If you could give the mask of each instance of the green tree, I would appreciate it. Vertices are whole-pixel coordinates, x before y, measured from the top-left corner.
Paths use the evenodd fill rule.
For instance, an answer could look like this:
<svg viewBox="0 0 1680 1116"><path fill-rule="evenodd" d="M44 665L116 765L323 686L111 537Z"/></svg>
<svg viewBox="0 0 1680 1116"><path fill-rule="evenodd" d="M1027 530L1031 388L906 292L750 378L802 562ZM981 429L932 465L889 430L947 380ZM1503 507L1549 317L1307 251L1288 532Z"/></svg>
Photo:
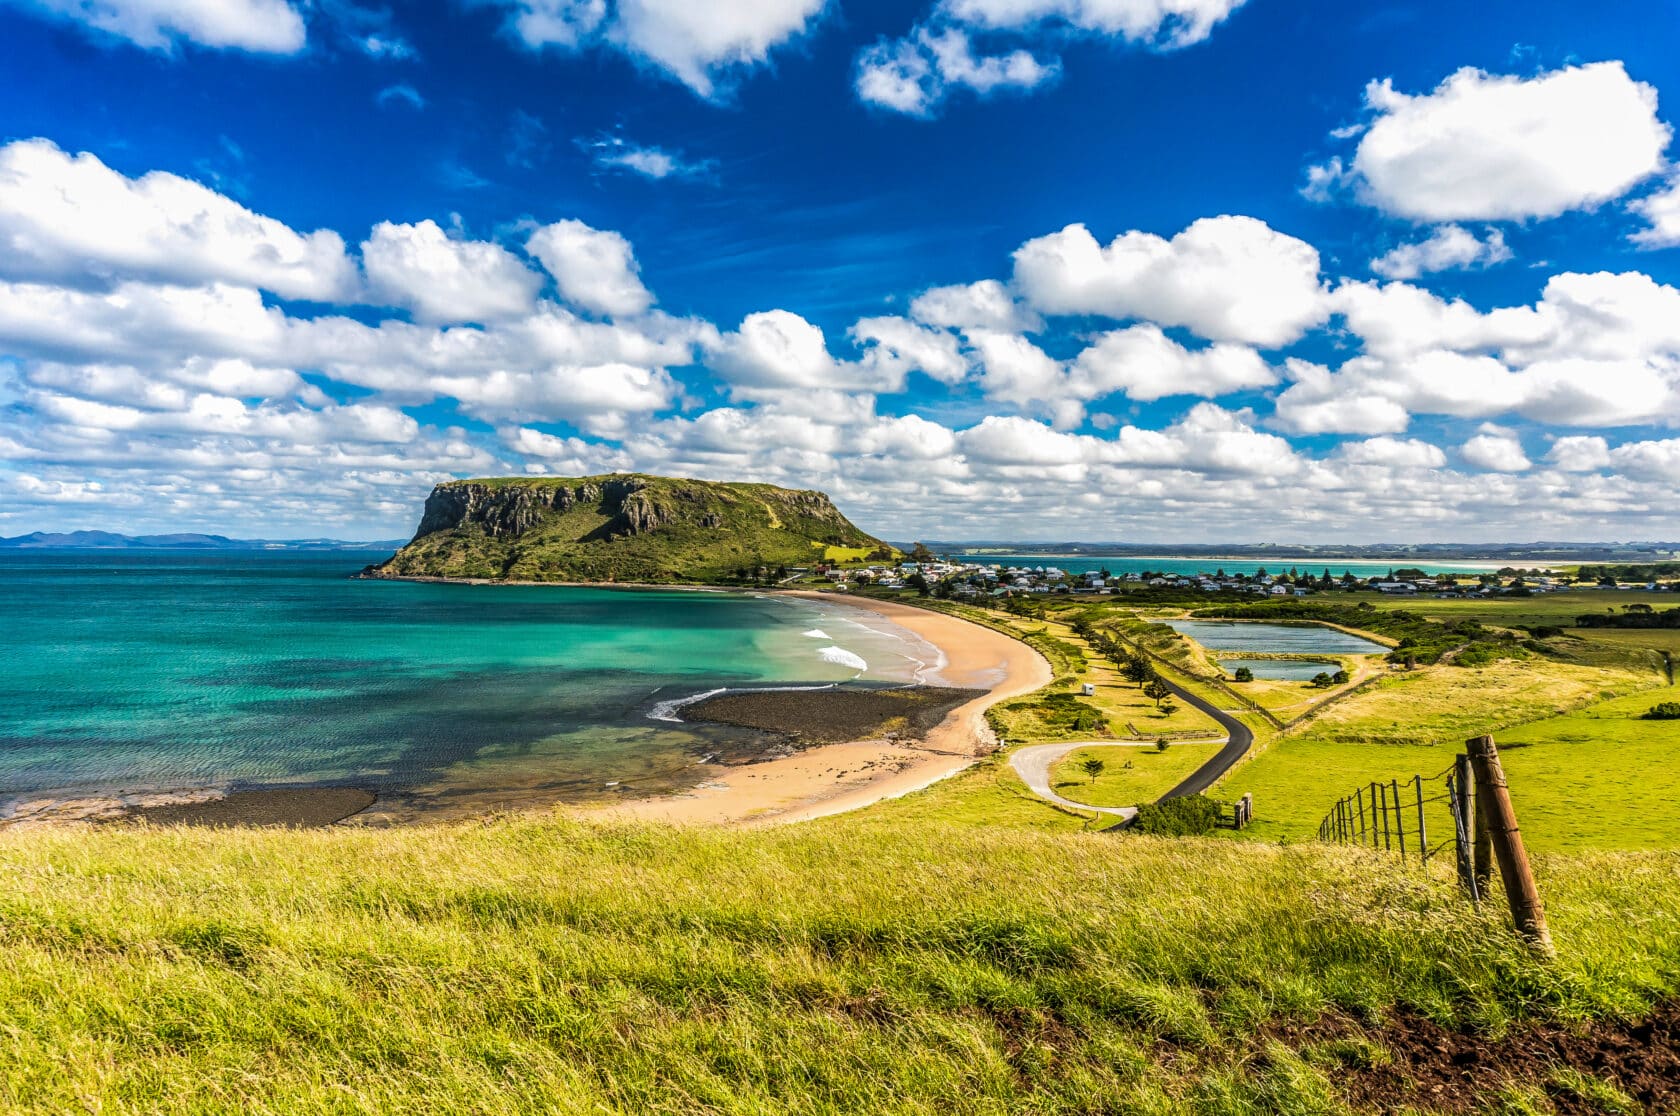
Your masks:
<svg viewBox="0 0 1680 1116"><path fill-rule="evenodd" d="M1171 696L1172 692L1164 682L1158 678L1153 678L1144 685L1143 690L1144 695L1154 701L1158 710L1162 707L1163 703Z"/></svg>
<svg viewBox="0 0 1680 1116"><path fill-rule="evenodd" d="M917 541L913 546L909 554L909 559L917 563L934 561L936 556L924 543Z"/></svg>
<svg viewBox="0 0 1680 1116"><path fill-rule="evenodd" d="M1170 747L1170 742L1165 738L1161 738L1156 741L1155 747L1158 752L1166 752Z"/></svg>
<svg viewBox="0 0 1680 1116"><path fill-rule="evenodd" d="M1233 681L1241 683L1251 682L1255 679L1252 670L1246 666L1237 668L1233 676Z"/></svg>
<svg viewBox="0 0 1680 1116"><path fill-rule="evenodd" d="M1103 760L1093 757L1088 757L1081 764L1081 768L1092 783L1102 773L1106 765Z"/></svg>

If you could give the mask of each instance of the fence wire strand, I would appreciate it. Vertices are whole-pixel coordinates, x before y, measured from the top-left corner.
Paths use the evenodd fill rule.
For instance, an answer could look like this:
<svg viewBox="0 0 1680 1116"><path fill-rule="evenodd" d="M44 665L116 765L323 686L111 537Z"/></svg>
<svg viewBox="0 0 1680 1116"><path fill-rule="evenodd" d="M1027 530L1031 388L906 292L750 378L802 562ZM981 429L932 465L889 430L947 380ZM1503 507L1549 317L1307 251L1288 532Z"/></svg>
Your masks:
<svg viewBox="0 0 1680 1116"><path fill-rule="evenodd" d="M1326 843L1367 847L1400 854L1403 862L1414 861L1425 866L1444 853L1452 852L1461 885L1474 900L1481 899L1473 865L1470 835L1475 831L1473 819L1463 815L1470 806L1470 798L1458 784L1460 764L1456 763L1431 776L1415 775L1408 779L1373 780L1336 801L1319 826L1319 839ZM1444 840L1432 841L1430 836L1443 830L1449 835Z"/></svg>

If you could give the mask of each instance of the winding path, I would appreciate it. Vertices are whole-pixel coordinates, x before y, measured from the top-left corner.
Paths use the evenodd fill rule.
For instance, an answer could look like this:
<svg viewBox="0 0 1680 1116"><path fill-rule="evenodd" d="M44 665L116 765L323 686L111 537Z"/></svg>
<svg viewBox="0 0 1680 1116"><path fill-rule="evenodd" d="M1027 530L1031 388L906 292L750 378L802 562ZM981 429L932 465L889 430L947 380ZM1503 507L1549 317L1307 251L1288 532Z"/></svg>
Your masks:
<svg viewBox="0 0 1680 1116"><path fill-rule="evenodd" d="M1029 746L1017 749L1008 757L1011 767L1033 793L1046 800L1069 809L1115 816L1123 820L1130 820L1137 812L1135 807L1099 807L1073 801L1056 794L1050 784L1050 773L1056 763L1072 751L1088 745L1112 745L1114 741L1077 741Z"/></svg>
<svg viewBox="0 0 1680 1116"><path fill-rule="evenodd" d="M1163 795L1160 801L1202 793L1212 786L1253 745L1253 731L1240 720L1180 686L1163 678L1163 683L1179 698L1214 719L1228 734L1223 747L1200 767ZM1099 807L1073 801L1056 794L1050 784L1050 773L1056 763L1072 751L1085 746L1126 746L1127 742L1108 740L1091 740L1027 746L1016 750L1008 757L1011 767L1033 793L1046 800L1069 809L1111 815L1128 822L1137 812L1135 807ZM1150 743L1133 746L1154 747Z"/></svg>
<svg viewBox="0 0 1680 1116"><path fill-rule="evenodd" d="M1228 732L1228 738L1223 748L1194 772L1162 796L1162 800L1204 793L1253 746L1254 732L1240 720L1175 683L1163 678L1161 680L1177 697L1208 715Z"/></svg>

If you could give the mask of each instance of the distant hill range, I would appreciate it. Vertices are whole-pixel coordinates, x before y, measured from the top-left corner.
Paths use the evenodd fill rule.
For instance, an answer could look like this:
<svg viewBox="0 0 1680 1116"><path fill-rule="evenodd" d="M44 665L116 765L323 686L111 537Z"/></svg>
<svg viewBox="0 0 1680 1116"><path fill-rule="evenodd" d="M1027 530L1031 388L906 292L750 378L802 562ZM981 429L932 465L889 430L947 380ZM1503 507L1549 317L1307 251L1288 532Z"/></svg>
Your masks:
<svg viewBox="0 0 1680 1116"><path fill-rule="evenodd" d="M431 577L461 579L643 583L725 583L773 580L787 570L823 562L897 557L895 549L851 524L824 493L762 484L714 482L639 474L615 474L577 478L488 478L444 483L430 493L415 538L388 561L365 571L369 577Z"/></svg>
<svg viewBox="0 0 1680 1116"><path fill-rule="evenodd" d="M30 549L217 550L241 551L258 550L330 551L341 550L394 550L402 545L401 540L349 541L328 539L264 540L233 539L224 536L192 533L177 533L135 536L101 531L38 532L12 537L0 537L0 549Z"/></svg>

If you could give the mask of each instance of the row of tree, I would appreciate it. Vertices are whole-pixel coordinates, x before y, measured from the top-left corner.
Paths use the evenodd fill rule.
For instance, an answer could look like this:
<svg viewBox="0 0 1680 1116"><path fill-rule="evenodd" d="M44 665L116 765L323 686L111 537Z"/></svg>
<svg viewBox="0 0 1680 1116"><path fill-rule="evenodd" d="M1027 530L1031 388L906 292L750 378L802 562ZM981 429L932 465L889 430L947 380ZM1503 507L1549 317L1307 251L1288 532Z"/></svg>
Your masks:
<svg viewBox="0 0 1680 1116"><path fill-rule="evenodd" d="M1172 690L1160 676L1151 660L1116 638L1111 632L1097 627L1084 618L1076 618L1069 625L1093 650L1107 658L1115 665L1125 680L1139 686L1145 696L1154 701L1158 711L1169 715L1176 709Z"/></svg>

